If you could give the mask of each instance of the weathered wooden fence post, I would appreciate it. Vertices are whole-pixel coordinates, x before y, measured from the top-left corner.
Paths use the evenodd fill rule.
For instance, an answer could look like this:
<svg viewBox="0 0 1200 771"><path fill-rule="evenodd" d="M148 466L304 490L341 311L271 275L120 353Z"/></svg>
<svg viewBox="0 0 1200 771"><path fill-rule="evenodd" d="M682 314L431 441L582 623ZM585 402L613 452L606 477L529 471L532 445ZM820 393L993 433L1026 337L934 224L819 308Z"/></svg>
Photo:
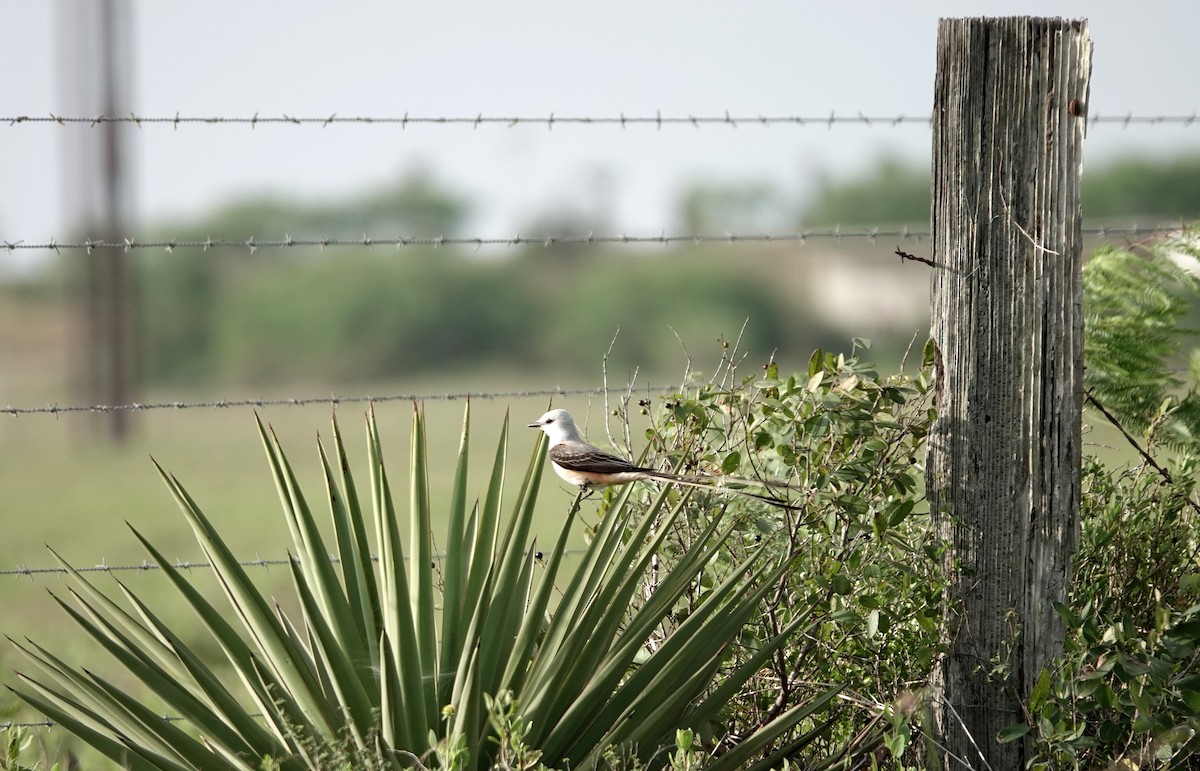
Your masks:
<svg viewBox="0 0 1200 771"><path fill-rule="evenodd" d="M999 745L998 731L1025 720L1020 707L1046 662L1062 649L1063 627L1051 603L1064 600L1078 534L1083 351L1080 178L1088 101L1091 47L1086 21L1019 17L940 20L933 125L933 232L932 335L938 348L937 421L929 442L927 490L936 529L949 542L948 652L933 676L933 713L947 768L1022 769L1027 750L1020 741Z"/></svg>

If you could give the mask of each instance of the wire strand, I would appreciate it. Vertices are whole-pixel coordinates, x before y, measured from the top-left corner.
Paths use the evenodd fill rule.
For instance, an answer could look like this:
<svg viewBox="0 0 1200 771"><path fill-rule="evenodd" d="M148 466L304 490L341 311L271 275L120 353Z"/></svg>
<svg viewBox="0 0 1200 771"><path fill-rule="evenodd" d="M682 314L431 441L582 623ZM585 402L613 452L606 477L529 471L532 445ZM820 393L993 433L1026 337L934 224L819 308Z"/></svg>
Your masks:
<svg viewBox="0 0 1200 771"><path fill-rule="evenodd" d="M247 407L302 406L316 404L327 404L335 408L342 404L402 401L420 402L511 399L521 399L550 396L576 396L581 395L598 396L606 393L666 393L678 391L679 385L639 386L628 385L622 388L585 388L567 389L558 387L541 389L482 392L454 392L430 394L337 395L290 398L253 398L188 401L140 402L112 405L49 405L37 407L19 407L11 405L0 407L0 411L13 416L43 414L135 412L157 410L216 409Z"/></svg>
<svg viewBox="0 0 1200 771"><path fill-rule="evenodd" d="M160 570L160 566L154 563L144 562L139 565L108 566L103 564L87 567L75 567L74 570L80 573L95 572L113 573L118 572L146 572ZM15 569L0 570L0 576L26 576L31 578L35 575L46 574L66 574L68 570L62 567L46 567L32 568L23 567ZM54 721L47 720L19 722L11 721L0 722L0 732L26 728L39 728L50 729L60 725ZM267 567L281 565L287 565L290 561L299 562L297 557L281 559L260 559L240 561L236 564L245 567ZM205 561L177 561L171 565L177 569L212 568L212 563ZM583 555L589 550L585 548L564 549L563 556L571 557ZM182 721L187 719L181 716L164 714L160 717L165 721ZM544 557L540 550L530 550L529 554L539 561ZM445 552L437 552L430 556L436 559L443 559L447 556ZM330 555L329 559L333 563L340 563L340 558ZM372 554L370 558L373 562L378 562L378 556ZM408 561L412 557L406 556L403 560Z"/></svg>
<svg viewBox="0 0 1200 771"><path fill-rule="evenodd" d="M183 125L247 125L253 128L262 125L318 126L324 128L333 125L369 125L400 126L403 130L410 125L465 126L476 128L483 126L514 127L524 125L543 126L551 130L557 125L588 126L616 126L623 129L633 126L649 126L659 129L674 126L720 126L735 128L745 125L771 126L784 125L831 128L835 126L889 127L893 128L905 125L928 125L933 121L929 115L892 115L842 114L832 111L826 115L780 115L746 114L735 116L727 111L720 115L664 115L657 110L654 115L616 115L598 116L558 115L552 112L545 116L509 116L477 114L473 116L425 116L405 114L401 116L344 116L333 113L327 116L293 116L286 113L274 116L263 116L256 112L250 116L201 116L176 114L172 116L127 114L123 115L65 116L55 114L2 116L0 121L11 126L30 124L84 125L91 127L115 123L132 124L140 128L149 125L168 125L177 129ZM1198 112L1187 114L1136 115L1130 112L1123 115L1091 115L1086 120L1091 124L1111 124L1127 128L1132 125L1176 125L1188 129L1197 122Z"/></svg>
<svg viewBox="0 0 1200 771"><path fill-rule="evenodd" d="M161 249L170 253L177 249L200 249L204 251L219 248L248 249L251 255L260 249L359 247L394 247L399 250L407 246L468 246L477 249L487 247L592 245L685 244L791 243L803 245L808 240L835 241L860 239L874 241L881 239L929 240L930 232L907 227L857 226L848 228L838 225L830 229L804 230L779 234L765 233L685 234L632 235L597 235L593 233L582 235L545 234L540 236L482 237L379 237L365 234L359 238L294 238L285 233L284 238L206 238L202 240L155 239L147 240L130 237L117 241L102 239L60 242L55 237L47 241L28 242L24 239L0 241L0 248L10 251L43 250L82 250L86 251L114 249L130 250ZM1179 231L1179 223L1162 223L1147 227L1135 223L1131 225L1100 225L1083 228L1082 234L1102 238L1124 236L1147 236Z"/></svg>
<svg viewBox="0 0 1200 771"><path fill-rule="evenodd" d="M161 566L156 563L145 561L139 564L109 565L102 562L87 566L71 566L74 571L80 573L147 573L162 570ZM68 568L61 566L51 566L29 567L21 565L15 568L0 570L0 577L32 577L40 575L64 575L71 572ZM290 563L300 564L300 559L294 556L289 558L278 558L270 559L258 557L252 560L242 560L237 562L238 566L266 568L288 565ZM204 560L194 561L178 560L170 564L178 570L209 569L213 568L212 562ZM585 548L564 549L563 556L578 556L586 552ZM542 560L542 550L532 549L527 552L527 556L532 556L538 560ZM448 556L446 552L442 551L431 554L434 559L444 559ZM335 555L329 555L328 560L333 564L340 564L341 560ZM380 558L376 555L370 555L371 562L378 562ZM411 557L406 555L402 558L406 562L410 561Z"/></svg>

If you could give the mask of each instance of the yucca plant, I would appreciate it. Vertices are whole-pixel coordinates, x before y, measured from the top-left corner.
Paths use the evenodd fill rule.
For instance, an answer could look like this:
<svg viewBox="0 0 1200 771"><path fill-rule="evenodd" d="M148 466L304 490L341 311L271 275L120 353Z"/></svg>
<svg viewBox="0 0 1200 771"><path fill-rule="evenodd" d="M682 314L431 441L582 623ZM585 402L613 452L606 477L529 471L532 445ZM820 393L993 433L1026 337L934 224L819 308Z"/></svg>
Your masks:
<svg viewBox="0 0 1200 771"><path fill-rule="evenodd" d="M258 427L293 541L291 571L302 616L296 620L268 602L176 477L158 468L208 558L232 613L209 603L153 544L133 531L218 646L237 679L224 676L123 584L115 583L130 611L66 564L75 602L57 602L179 720L165 719L92 668L69 664L36 642L17 644L39 671L20 674L19 697L115 761L131 769L392 768L598 767L618 753L652 769L667 764L679 730L709 719L805 621L798 619L719 684L712 682L739 630L786 569L773 548L747 558L664 636L663 620L720 551L731 531L718 510L708 511L704 533L648 591L644 579L671 524L686 510L687 498L662 489L645 510L627 506L630 487L613 501L573 573L563 563L579 500L568 511L554 546L542 554L531 549L532 514L544 464L545 441L540 434L506 523L501 513L506 464L507 418L495 453L490 483L479 500L467 496L469 406L449 505L446 555L435 563L423 412L415 408L411 437L410 534L406 552L373 411L368 414L369 495L359 495L335 416L331 457L319 442L335 542L330 550L278 440L259 420ZM837 694L833 687L811 702L796 705L707 765L713 769L767 767L814 738L800 729Z"/></svg>

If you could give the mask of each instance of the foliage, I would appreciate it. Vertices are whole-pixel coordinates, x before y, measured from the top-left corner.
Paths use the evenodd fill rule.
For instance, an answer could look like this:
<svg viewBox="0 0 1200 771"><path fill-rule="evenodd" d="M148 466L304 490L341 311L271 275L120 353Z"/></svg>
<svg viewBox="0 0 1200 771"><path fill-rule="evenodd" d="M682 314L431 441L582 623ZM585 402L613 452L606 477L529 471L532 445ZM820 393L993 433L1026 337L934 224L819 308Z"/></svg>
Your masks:
<svg viewBox="0 0 1200 771"><path fill-rule="evenodd" d="M1152 433L1157 441L1176 447L1200 442L1200 395L1192 388L1184 392L1184 380L1176 374L1185 362L1183 341L1196 333L1183 323L1200 296L1200 282L1175 260L1188 260L1192 269L1200 266L1200 245L1194 231L1135 248L1101 247L1082 268L1085 285L1085 387L1130 430Z"/></svg>
<svg viewBox="0 0 1200 771"><path fill-rule="evenodd" d="M1068 604L1058 607L1068 633L1063 658L1041 675L1027 703L1029 719L1005 734L1009 740L1029 735L1039 768L1091 768L1120 760L1124 767L1192 768L1200 754L1200 510L1195 479L1200 468L1200 439L1195 374L1186 381L1173 368L1183 356L1181 323L1196 298L1196 281L1174 261L1197 256L1194 232L1124 250L1104 248L1085 266L1085 381L1091 406L1123 432L1144 462L1134 467L1108 467L1094 457L1084 457L1080 538ZM1171 456L1161 457L1159 446L1171 448Z"/></svg>
<svg viewBox="0 0 1200 771"><path fill-rule="evenodd" d="M764 352L780 346L796 356L812 338L784 334L789 316L778 299L737 264L684 265L674 260L627 259L610 253L571 262L569 274L548 255L526 255L522 261L480 261L446 250L410 248L402 252L353 252L329 260L300 252L262 272L220 253L180 257L173 270L158 271L144 289L148 344L144 373L152 378L197 380L216 376L244 382L322 378L326 373L350 371L367 380L446 371L458 367L550 368L559 376L594 368L596 350L605 350L618 327L623 330L612 366L631 369L641 362L678 360L678 341L670 329L680 329L690 341L709 341L753 315L746 344ZM226 278L210 272L223 265ZM535 271L527 263L541 260Z"/></svg>
<svg viewBox="0 0 1200 771"><path fill-rule="evenodd" d="M1109 161L1087 165L1082 178L1081 197L1086 218L1104 222L1127 221L1132 217L1152 217L1156 223L1200 217L1200 154L1191 152L1165 157L1133 155L1118 156ZM902 223L924 225L929 222L930 202L930 171L927 163L913 163L893 155L885 155L863 173L844 179L826 175L820 180L817 191L802 209L800 220L805 227L827 225Z"/></svg>
<svg viewBox="0 0 1200 771"><path fill-rule="evenodd" d="M1200 543L1200 514L1194 502L1196 461L1193 455L1176 464L1169 482L1147 466L1122 470L1106 469L1092 458L1084 468L1083 531L1069 604L1058 608L1068 628L1066 650L1055 668L1044 671L1027 704L1035 727L1035 745L1044 768L1089 768L1124 757L1135 767L1166 765L1177 768L1200 755L1200 603L1200 566L1195 559Z"/></svg>
<svg viewBox="0 0 1200 771"><path fill-rule="evenodd" d="M801 223L804 227L856 224L907 224L927 227L930 220L930 178L928 168L909 163L895 156L887 155L858 175L845 179L826 174L820 177L812 201L802 212Z"/></svg>
<svg viewBox="0 0 1200 771"><path fill-rule="evenodd" d="M180 250L165 258L160 254L141 254L138 263L138 290L142 376L151 381L191 382L214 375L221 363L218 339L220 319L231 310L227 294L256 279L265 267L273 276L302 255L312 256L298 247L280 253L216 247L202 250ZM443 186L427 172L417 171L402 177L393 184L334 202L308 202L292 199L250 199L232 203L198 222L163 225L158 229L163 240L204 242L209 236L261 238L266 234L300 240L327 238L359 239L366 233L400 233L414 237L459 236L471 205L463 198ZM305 297L308 302L323 296L318 293Z"/></svg>
<svg viewBox="0 0 1200 771"><path fill-rule="evenodd" d="M1200 215L1200 153L1193 151L1168 156L1129 154L1119 156L1084 172L1081 192L1084 209L1088 217L1125 218L1132 216L1156 216L1162 221L1192 220Z"/></svg>
<svg viewBox="0 0 1200 771"><path fill-rule="evenodd" d="M649 362L678 362L685 354L679 343L712 342L731 329L746 327L744 345L762 353L786 344L788 353L796 354L795 340L791 342L785 312L776 298L735 266L712 271L679 263L611 258L601 261L591 260L580 266L570 283L587 287L587 292L555 293L541 301L547 314L541 325L545 340L532 346L539 358L534 363L547 367L564 366L580 371L595 365L595 352L605 350L620 329L619 344L613 347L609 366L618 371L630 371Z"/></svg>
<svg viewBox="0 0 1200 771"><path fill-rule="evenodd" d="M134 532L219 648L241 687L233 690L204 657L121 582L119 604L60 559L71 577L75 602L57 600L70 617L184 722L168 721L93 667L72 666L35 641L16 646L40 671L21 674L17 695L107 756L131 768L480 768L603 767L615 751L650 769L666 765L682 727L704 723L749 682L789 636L782 632L757 641L756 654L739 667L722 666L728 647L789 567L771 538L760 547L739 549L736 565L723 560L733 534L720 509L708 509L703 533L674 555L676 571L636 594L689 503L662 490L647 507L628 507L630 488L612 501L574 572L563 567L579 499L565 518L557 541L544 554L529 545L532 510L545 460L540 436L507 524L500 515L506 455L503 431L486 493L471 505L466 494L469 420L465 420L449 516L448 554L439 560L433 552L423 414L416 411L412 430L409 547L405 553L374 415L368 420L369 486L361 490L354 482L335 420L332 457L320 448L336 547L329 549L279 443L260 422L259 430L296 550L290 566L301 614L299 621L262 595L178 479L160 470L212 567L232 612L219 610L150 542ZM704 765L717 770L772 763L784 734L803 744L815 743L824 729L820 717L840 688L828 687L806 699L792 699L770 722L743 733ZM688 618L670 616L697 583L706 587L702 597L689 599Z"/></svg>
<svg viewBox="0 0 1200 771"><path fill-rule="evenodd" d="M771 231L780 221L785 221L792 207L778 188L768 182L748 181L737 183L705 181L691 184L682 193L679 216L687 233L702 234Z"/></svg>
<svg viewBox="0 0 1200 771"><path fill-rule="evenodd" d="M0 734L4 741L0 748L0 771L34 771L39 768L49 771L59 771L61 765L57 763L51 765L46 763L44 757L39 765L29 765L28 757L35 752L35 738L33 733L29 728L21 726L6 727L4 733Z"/></svg>
<svg viewBox="0 0 1200 771"><path fill-rule="evenodd" d="M713 568L732 573L740 559L766 544L788 563L788 571L743 631L721 666L732 671L761 659L765 665L746 690L729 692L689 741L709 751L772 721L790 700L811 698L831 681L846 685L841 707L822 722L832 740L864 737L846 762L880 750L885 738L896 758L908 751L907 738L887 729L885 715L900 715L897 725L905 731L936 653L943 585L938 564L939 546L930 536L921 506L921 450L933 415L928 402L929 384L923 375L883 377L857 358L815 352L806 372L782 376L773 363L759 376L739 376L732 353L719 375L667 399L652 410L648 399L641 404L654 418L647 435L658 459L669 466L726 475L726 484L763 487L800 505L794 512L739 498L725 499L736 529L730 550ZM659 570L673 576L672 553L682 553L707 525L703 512L727 496L714 491L712 502L676 524ZM687 619L708 594L704 583L696 585L673 612L673 625ZM762 642L784 633L790 642L779 652L764 659Z"/></svg>

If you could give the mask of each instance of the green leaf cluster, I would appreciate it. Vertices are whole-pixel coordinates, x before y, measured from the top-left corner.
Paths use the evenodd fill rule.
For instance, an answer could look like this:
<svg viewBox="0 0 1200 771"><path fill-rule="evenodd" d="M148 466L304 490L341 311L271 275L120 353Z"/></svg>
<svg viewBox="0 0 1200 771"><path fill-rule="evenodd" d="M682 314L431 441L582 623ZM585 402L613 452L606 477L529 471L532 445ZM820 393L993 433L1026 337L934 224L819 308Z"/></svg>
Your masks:
<svg viewBox="0 0 1200 771"><path fill-rule="evenodd" d="M1125 758L1129 767L1190 768L1200 751L1200 565L1195 557L1200 546L1200 518L1194 501L1197 460L1189 457L1173 465L1170 483L1150 468L1108 469L1091 458L1084 467L1083 529L1069 602L1057 608L1067 628L1066 650L1055 666L1043 672L1027 703L1033 723L1020 726L1032 735L1041 768L1091 768L1101 763Z"/></svg>
<svg viewBox="0 0 1200 771"><path fill-rule="evenodd" d="M646 434L659 461L688 471L723 475L721 486L756 490L789 500L796 510L773 507L715 490L694 493L730 511L735 528L729 552L709 567L714 576L735 573L740 554L768 548L788 567L760 612L751 617L721 666L735 669L760 656L761 642L788 633L788 645L766 660L752 687L733 694L709 724L701 726L695 740L714 746L770 721L783 700L811 698L831 681L845 685L842 708L825 720L832 755L836 744L859 761L886 740L897 757L908 750L907 723L919 709L913 695L922 689L940 645L939 634L944 583L938 561L942 549L929 531L923 497L924 439L933 417L925 375L884 377L854 355L836 355L817 350L806 371L785 376L770 362L761 374L739 374L733 353L719 374L655 405L642 403L654 422ZM700 513L678 523L660 569L674 572L671 556L700 535L707 521ZM707 595L708 586L700 582L673 613L684 620ZM900 715L891 726L883 716Z"/></svg>
<svg viewBox="0 0 1200 771"><path fill-rule="evenodd" d="M1200 441L1200 398L1194 386L1195 374L1188 378L1193 385L1187 388L1180 373L1187 371L1189 349L1183 344L1197 332L1187 322L1200 297L1200 285L1192 271L1200 266L1200 242L1195 231L1189 231L1140 248L1101 247L1083 266L1085 334L1085 388L1130 431L1147 433L1151 438L1177 448Z"/></svg>
<svg viewBox="0 0 1200 771"><path fill-rule="evenodd" d="M1114 423L1137 454L1138 464L1111 465L1085 454L1082 472L1081 533L1068 602L1057 607L1067 629L1064 655L1042 674L1027 701L1028 719L1001 736L1004 740L1026 737L1035 751L1034 768L1091 768L1114 763L1126 768L1193 768L1200 753L1200 509L1195 485L1200 467L1200 405L1195 368L1187 372L1189 324L1198 296L1194 270L1198 253L1195 229L1125 249L1104 247L1084 266L1085 382L1093 418Z"/></svg>

